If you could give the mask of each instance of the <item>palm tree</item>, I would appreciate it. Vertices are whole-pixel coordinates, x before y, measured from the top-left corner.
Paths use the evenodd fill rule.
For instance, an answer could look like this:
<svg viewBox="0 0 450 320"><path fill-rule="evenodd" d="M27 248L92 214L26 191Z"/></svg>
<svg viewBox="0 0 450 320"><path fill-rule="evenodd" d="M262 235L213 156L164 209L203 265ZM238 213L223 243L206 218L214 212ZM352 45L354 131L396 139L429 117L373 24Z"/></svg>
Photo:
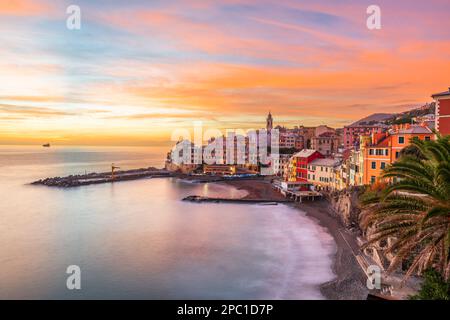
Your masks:
<svg viewBox="0 0 450 320"><path fill-rule="evenodd" d="M433 141L422 141L416 138L411 140L411 146L417 150L403 155L398 161L387 167L382 175L388 183L387 187L381 192L372 192L366 193L363 199L363 205L367 210L362 219L362 227L368 230L368 242L365 247L370 246L379 241L383 240L389 243L384 253L393 254L394 258L391 262L388 271L394 271L405 258L411 262L406 274L405 279L415 272L420 273L429 268L433 268L439 271L445 279L449 279L450 273L449 253L450 249L450 136L443 137L437 134L437 139Z"/></svg>

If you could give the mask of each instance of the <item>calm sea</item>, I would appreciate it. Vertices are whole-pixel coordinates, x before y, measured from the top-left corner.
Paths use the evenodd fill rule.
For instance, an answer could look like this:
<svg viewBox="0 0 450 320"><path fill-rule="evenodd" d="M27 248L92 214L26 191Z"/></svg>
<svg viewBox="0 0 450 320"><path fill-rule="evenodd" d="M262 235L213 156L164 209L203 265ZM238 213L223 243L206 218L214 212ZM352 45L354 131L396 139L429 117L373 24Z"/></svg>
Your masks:
<svg viewBox="0 0 450 320"><path fill-rule="evenodd" d="M112 162L124 169L152 166L162 166L165 150L139 147L133 148L103 147L50 147L0 146L0 299L78 299L82 298L195 299L322 299L318 286L334 277L331 269L332 257L335 247L333 240L323 229L299 211L284 205L272 206L225 204L198 204L181 202L182 197L192 194L239 197L243 192L226 186L214 184L193 184L174 179L162 178L89 186L63 190L27 184L39 178L77 173L108 171ZM70 291L66 287L66 269L70 264L81 267L81 290Z"/></svg>

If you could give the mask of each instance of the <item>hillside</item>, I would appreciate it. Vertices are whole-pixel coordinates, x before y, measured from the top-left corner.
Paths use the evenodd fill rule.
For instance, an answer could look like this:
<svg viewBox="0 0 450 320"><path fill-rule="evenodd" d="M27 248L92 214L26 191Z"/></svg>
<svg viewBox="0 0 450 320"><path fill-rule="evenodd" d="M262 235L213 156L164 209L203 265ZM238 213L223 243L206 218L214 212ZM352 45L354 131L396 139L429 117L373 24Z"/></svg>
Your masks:
<svg viewBox="0 0 450 320"><path fill-rule="evenodd" d="M428 103L420 107L416 108L400 113L395 114L395 113L390 114L388 113L376 113L359 120L351 124L350 126L367 125L373 125L379 123L383 123L387 125L406 123L411 123L413 117L423 116L427 114L435 114L435 104L433 101L432 103Z"/></svg>
<svg viewBox="0 0 450 320"><path fill-rule="evenodd" d="M382 123L390 119L394 118L395 114L381 113L376 113L371 115L357 121L351 124L350 126L366 125L370 125L378 123Z"/></svg>
<svg viewBox="0 0 450 320"><path fill-rule="evenodd" d="M429 104L428 103L418 108L406 111L402 113L396 114L390 119L386 121L384 122L389 125L394 124L411 123L413 119L413 118L426 115L429 114L434 114L435 112L435 103L433 102Z"/></svg>

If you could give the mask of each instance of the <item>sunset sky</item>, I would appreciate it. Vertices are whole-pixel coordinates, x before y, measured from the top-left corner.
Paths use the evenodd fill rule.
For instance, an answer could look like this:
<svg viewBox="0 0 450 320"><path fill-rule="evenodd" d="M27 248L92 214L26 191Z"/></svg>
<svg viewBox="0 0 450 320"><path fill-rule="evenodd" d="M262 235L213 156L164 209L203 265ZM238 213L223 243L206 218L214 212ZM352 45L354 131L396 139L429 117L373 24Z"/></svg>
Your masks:
<svg viewBox="0 0 450 320"><path fill-rule="evenodd" d="M412 1L310 0L228 0L207 1L185 0L151 0L143 1L95 0L0 0L0 144L35 144L152 145L168 144L173 128L190 128L194 120L203 120L205 127L226 128L257 128L263 126L267 112L271 109L276 125L327 125L340 127L375 112L398 112L429 102L431 93L445 91L450 85L450 2L446 0ZM82 30L67 30L66 25L66 8L72 4L79 5L82 12ZM367 7L372 4L380 5L382 15L382 30L367 30Z"/></svg>

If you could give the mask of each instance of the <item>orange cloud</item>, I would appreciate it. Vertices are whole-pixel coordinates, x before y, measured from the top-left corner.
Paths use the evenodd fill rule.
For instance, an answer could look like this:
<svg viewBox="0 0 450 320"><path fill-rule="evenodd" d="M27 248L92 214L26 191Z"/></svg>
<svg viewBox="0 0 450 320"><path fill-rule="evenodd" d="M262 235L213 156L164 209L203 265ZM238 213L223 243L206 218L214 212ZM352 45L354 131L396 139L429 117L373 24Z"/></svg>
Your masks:
<svg viewBox="0 0 450 320"><path fill-rule="evenodd" d="M80 62L80 73L70 74L79 65L70 65L72 57L52 60L43 54L25 53L17 60L17 52L3 48L8 53L0 64L4 84L0 90L0 134L17 139L24 136L54 137L63 142L126 141L125 137L141 142L170 136L169 131L178 126L191 126L192 119L203 120L209 125L245 128L263 125L264 116L269 109L274 113L277 123L314 125L324 123L338 127L375 112L397 112L430 101L430 93L448 88L450 41L441 36L446 32L434 27L448 25L450 20L440 21L441 13L427 14L417 20L421 13L384 10L385 23L379 32L369 32L365 27L365 9L363 5L346 2L315 2L282 1L283 6L340 16L345 22L337 30L287 18L244 10L236 19L243 24L241 30L228 22L199 19L197 10L217 13L216 2L185 0L192 12L184 12L175 4L162 5L159 10L107 7L106 12L93 5L86 18L93 24L86 23L101 48L104 40L116 39L109 33L111 27L128 33L117 42L120 46L106 46L113 51L106 54L87 51L92 60ZM0 15L32 15L47 10L44 2L21 0L0 4ZM94 112L94 107L108 114L96 114L77 110L65 111L69 103ZM143 47L127 51L127 40L134 44L149 41ZM96 28L99 22L109 27L98 34ZM252 1L232 0L233 4L253 3ZM73 46L83 54L84 45ZM390 18L396 12L404 20ZM65 61L52 66L49 61ZM277 1L264 1L272 5ZM35 109L23 109L27 105ZM82 43L88 48L89 41Z"/></svg>
<svg viewBox="0 0 450 320"><path fill-rule="evenodd" d="M17 116L18 115L26 117L47 117L62 116L73 115L74 113L57 110L49 108L41 107L19 106L18 105L2 104L0 102L0 114L4 114L13 115Z"/></svg>
<svg viewBox="0 0 450 320"><path fill-rule="evenodd" d="M38 15L43 14L50 11L51 6L47 3L41 1L31 0L5 0L0 2L0 15L19 16L34 16Z"/></svg>

